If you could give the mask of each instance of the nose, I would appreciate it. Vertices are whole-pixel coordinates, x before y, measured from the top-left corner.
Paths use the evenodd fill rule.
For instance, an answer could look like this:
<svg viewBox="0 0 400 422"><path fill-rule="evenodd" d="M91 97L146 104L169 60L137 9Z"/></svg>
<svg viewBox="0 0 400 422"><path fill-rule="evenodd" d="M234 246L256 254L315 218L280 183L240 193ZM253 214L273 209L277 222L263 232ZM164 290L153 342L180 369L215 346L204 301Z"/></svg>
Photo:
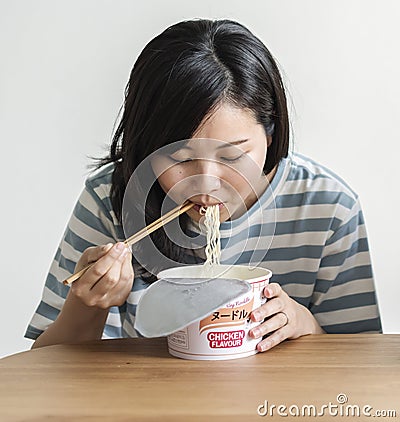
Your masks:
<svg viewBox="0 0 400 422"><path fill-rule="evenodd" d="M216 191L221 188L220 168L219 163L208 160L197 160L196 165L196 173L193 178L194 187L199 193L208 194L212 192Z"/></svg>

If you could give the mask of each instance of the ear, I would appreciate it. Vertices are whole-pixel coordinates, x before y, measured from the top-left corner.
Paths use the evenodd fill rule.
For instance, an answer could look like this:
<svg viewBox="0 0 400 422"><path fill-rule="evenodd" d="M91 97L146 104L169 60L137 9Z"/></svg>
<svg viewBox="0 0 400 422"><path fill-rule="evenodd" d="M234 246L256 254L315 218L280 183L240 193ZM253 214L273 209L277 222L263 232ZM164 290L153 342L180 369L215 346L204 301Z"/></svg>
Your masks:
<svg viewBox="0 0 400 422"><path fill-rule="evenodd" d="M272 137L271 135L267 135L267 147L271 147L270 146L272 143Z"/></svg>

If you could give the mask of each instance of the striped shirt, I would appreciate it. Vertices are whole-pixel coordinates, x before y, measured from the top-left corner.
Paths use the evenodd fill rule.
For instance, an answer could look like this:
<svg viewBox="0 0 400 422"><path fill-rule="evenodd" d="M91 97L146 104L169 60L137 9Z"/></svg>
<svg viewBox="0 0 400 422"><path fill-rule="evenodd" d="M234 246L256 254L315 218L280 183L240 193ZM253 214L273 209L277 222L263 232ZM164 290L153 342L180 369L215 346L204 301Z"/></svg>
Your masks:
<svg viewBox="0 0 400 422"><path fill-rule="evenodd" d="M279 283L289 296L309 309L326 333L382 332L364 220L358 197L346 183L328 169L300 154L290 154L288 158L281 160L270 186L244 215L234 220L221 223L221 264L250 264L270 269L273 275L270 281ZM57 318L69 289L61 282L74 272L74 268L82 253L87 247L125 240L123 230L114 213L110 199L111 179L114 164L109 164L90 176L86 181L84 190L79 198L48 273L41 301L25 333L25 337L35 339ZM141 294L149 285L138 275L134 281L132 289L124 305L110 308L102 338L137 337L134 325L136 307ZM193 221L188 229L194 233L202 233L202 227Z"/></svg>

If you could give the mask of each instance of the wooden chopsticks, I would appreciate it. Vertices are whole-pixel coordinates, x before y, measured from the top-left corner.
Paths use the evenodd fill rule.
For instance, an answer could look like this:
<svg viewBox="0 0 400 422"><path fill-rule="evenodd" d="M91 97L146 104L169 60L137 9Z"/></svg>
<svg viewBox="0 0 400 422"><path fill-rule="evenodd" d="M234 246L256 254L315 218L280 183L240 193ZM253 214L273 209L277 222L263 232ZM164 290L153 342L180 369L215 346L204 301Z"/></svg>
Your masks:
<svg viewBox="0 0 400 422"><path fill-rule="evenodd" d="M162 216L158 219L124 241L125 245L128 247L136 243L145 237L177 217L181 214L187 211L193 207L194 203L187 201L183 204L178 206ZM78 272L73 274L65 280L63 282L64 285L69 285L78 279L90 268L96 263L94 262L87 266Z"/></svg>

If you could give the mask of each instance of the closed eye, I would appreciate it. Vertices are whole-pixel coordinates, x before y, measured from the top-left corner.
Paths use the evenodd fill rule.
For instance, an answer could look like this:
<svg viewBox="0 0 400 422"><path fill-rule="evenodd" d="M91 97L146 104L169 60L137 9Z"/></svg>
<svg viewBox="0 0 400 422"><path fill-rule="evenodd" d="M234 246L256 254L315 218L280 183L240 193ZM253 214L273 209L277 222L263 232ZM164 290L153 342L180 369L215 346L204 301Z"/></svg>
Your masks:
<svg viewBox="0 0 400 422"><path fill-rule="evenodd" d="M239 160L245 156L245 153L243 153L238 156L234 157L221 157L221 161L222 159L223 161L231 163L239 161Z"/></svg>
<svg viewBox="0 0 400 422"><path fill-rule="evenodd" d="M171 156L168 157L174 162L177 163L184 163L189 162L194 160L192 158L182 159L178 159L174 158Z"/></svg>
<svg viewBox="0 0 400 422"><path fill-rule="evenodd" d="M232 157L220 157L219 160L229 163L232 163L237 162L243 158L246 154L244 153L240 154L240 155ZM180 164L190 162L195 160L197 159L191 158L181 158L183 159L174 158L173 156L169 155L169 159L170 159L174 162Z"/></svg>

